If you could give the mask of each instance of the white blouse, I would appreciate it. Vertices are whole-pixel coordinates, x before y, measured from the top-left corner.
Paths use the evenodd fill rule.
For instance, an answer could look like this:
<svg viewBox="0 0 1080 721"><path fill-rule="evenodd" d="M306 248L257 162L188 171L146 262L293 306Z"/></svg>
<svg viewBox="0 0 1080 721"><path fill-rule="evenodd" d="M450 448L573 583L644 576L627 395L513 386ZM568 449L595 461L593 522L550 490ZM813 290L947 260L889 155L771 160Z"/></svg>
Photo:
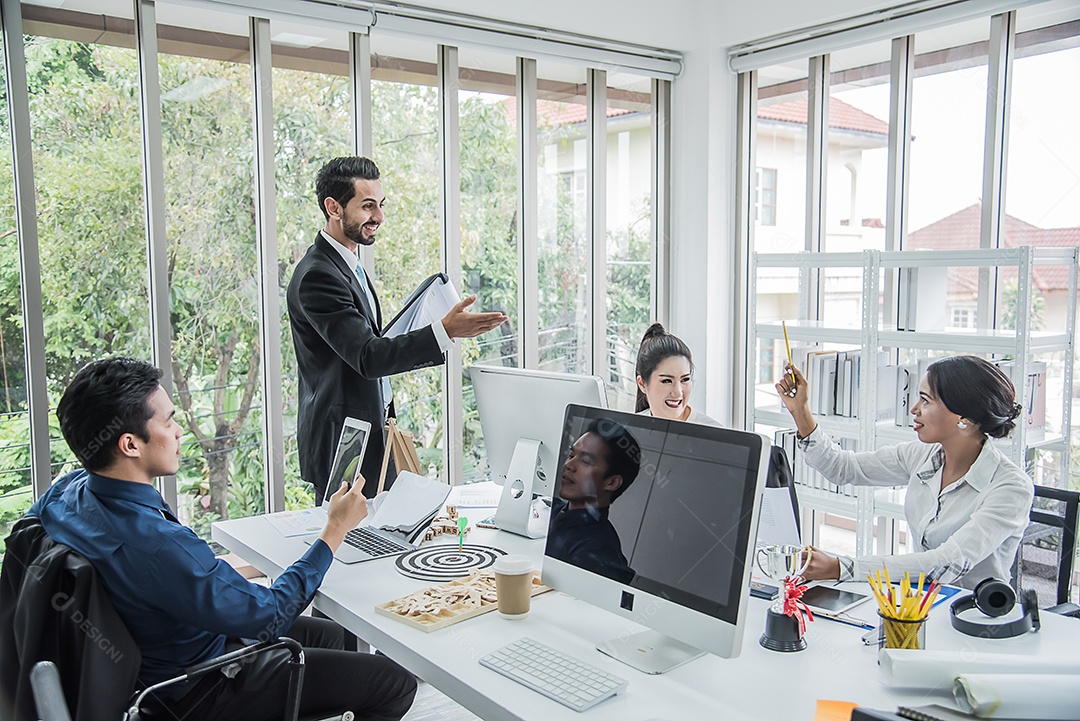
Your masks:
<svg viewBox="0 0 1080 721"><path fill-rule="evenodd" d="M1023 533L1028 524L1034 489L1031 479L988 441L964 477L940 491L944 453L940 445L914 441L862 453L843 450L819 427L798 443L807 463L834 483L875 486L895 486L907 484L905 514L909 529L908 544L911 554L888 556L840 557L841 580L862 580L885 566L894 580L907 571L915 574L937 568L943 583L956 582L969 589L988 576L1009 581L1016 552Z"/></svg>
<svg viewBox="0 0 1080 721"><path fill-rule="evenodd" d="M696 411L691 407L689 415L685 422L717 427L722 427L720 423L703 413ZM651 409L647 408L637 414L645 416L652 416Z"/></svg>

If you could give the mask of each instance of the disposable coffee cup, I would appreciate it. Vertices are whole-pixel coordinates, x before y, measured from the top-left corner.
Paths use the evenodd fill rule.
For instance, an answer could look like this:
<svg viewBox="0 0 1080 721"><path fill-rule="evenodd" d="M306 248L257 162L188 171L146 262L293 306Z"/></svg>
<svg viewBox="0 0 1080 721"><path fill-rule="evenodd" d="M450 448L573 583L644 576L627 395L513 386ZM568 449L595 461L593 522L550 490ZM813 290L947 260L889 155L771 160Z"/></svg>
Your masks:
<svg viewBox="0 0 1080 721"><path fill-rule="evenodd" d="M498 613L504 618L515 620L526 618L530 607L534 563L529 557L522 555L505 555L497 559L493 565L496 587Z"/></svg>

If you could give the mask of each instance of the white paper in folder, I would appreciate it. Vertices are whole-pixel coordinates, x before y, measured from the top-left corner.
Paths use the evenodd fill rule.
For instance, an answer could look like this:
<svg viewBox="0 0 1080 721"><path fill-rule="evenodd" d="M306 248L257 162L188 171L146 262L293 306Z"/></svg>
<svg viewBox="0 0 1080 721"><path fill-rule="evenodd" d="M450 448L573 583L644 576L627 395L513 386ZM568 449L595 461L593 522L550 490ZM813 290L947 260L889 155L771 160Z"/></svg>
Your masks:
<svg viewBox="0 0 1080 721"><path fill-rule="evenodd" d="M366 519L363 525L370 525L384 530L400 532L410 537L421 524L429 522L442 507L450 491L450 486L443 482L402 470L388 492L381 497L373 514Z"/></svg>
<svg viewBox="0 0 1080 721"><path fill-rule="evenodd" d="M446 274L436 273L425 279L413 292L405 302L400 312L385 328L382 335L387 338L397 336L429 325L440 320L460 301L460 297Z"/></svg>
<svg viewBox="0 0 1080 721"><path fill-rule="evenodd" d="M762 501L758 524L757 545L771 545L775 544L792 545L801 545L801 541L794 515L790 489L786 487L772 488L767 487L763 489Z"/></svg>

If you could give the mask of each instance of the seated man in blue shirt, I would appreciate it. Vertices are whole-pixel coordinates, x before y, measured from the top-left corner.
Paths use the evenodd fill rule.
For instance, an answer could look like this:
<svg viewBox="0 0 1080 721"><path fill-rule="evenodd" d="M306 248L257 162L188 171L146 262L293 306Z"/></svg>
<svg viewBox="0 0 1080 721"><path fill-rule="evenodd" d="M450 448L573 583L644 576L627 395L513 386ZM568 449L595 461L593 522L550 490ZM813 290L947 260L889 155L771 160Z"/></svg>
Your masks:
<svg viewBox="0 0 1080 721"><path fill-rule="evenodd" d="M338 489L329 503L326 524L319 539L268 588L248 581L215 554L193 531L179 523L152 483L156 477L178 472L182 431L158 369L135 359L114 358L90 363L77 374L56 408L64 439L85 468L62 476L30 509L53 540L71 547L91 561L143 656L139 683L149 685L179 675L183 668L210 659L251 641L290 636L305 646L306 669L301 699L301 715L334 714L350 709L361 719L400 719L410 708L416 689L415 677L385 656L343 651L343 630L331 621L299 616L312 599L344 537L368 513L361 483ZM285 703L288 652L267 652L242 666L234 678L214 673L179 691L163 690L158 711L164 718L265 720L280 715Z"/></svg>
<svg viewBox="0 0 1080 721"><path fill-rule="evenodd" d="M563 466L558 498L553 500L547 548L548 555L628 585L635 575L624 554L618 534L608 517L610 505L628 489L637 476L640 468L640 447L630 432L622 424L609 420L594 420L582 435L575 441Z"/></svg>

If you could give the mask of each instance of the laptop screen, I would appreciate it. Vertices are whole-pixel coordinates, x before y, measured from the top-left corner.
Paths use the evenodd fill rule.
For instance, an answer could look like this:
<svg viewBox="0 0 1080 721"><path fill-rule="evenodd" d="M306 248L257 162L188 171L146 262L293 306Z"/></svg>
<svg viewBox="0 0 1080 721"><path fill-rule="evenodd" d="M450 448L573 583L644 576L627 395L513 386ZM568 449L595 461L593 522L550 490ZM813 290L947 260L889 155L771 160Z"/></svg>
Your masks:
<svg viewBox="0 0 1080 721"><path fill-rule="evenodd" d="M370 426L368 422L354 418L346 417L336 449L326 491L326 500L338 490L342 481L352 484L360 469L361 463L367 443Z"/></svg>

